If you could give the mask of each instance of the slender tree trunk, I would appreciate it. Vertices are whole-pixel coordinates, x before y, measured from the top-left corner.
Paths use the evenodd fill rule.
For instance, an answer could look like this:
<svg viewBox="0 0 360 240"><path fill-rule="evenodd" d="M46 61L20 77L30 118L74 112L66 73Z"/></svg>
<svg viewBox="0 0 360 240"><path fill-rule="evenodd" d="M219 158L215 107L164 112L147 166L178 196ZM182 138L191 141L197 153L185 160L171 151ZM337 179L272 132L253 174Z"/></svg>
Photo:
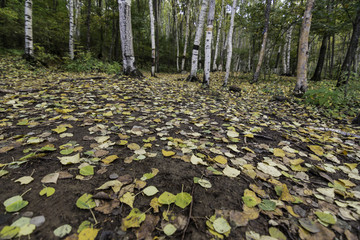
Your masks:
<svg viewBox="0 0 360 240"><path fill-rule="evenodd" d="M80 13L81 7L81 0L75 0L75 22L74 27L75 39L78 40L80 39L80 17L81 11Z"/></svg>
<svg viewBox="0 0 360 240"><path fill-rule="evenodd" d="M155 67L156 61L155 54L156 56L155 39L155 26L154 19L153 4L153 0L149 0L150 18L150 24L151 34L151 38L152 58L151 76L155 77Z"/></svg>
<svg viewBox="0 0 360 240"><path fill-rule="evenodd" d="M233 3L231 11L230 26L228 38L227 51L226 70L225 78L224 81L223 86L227 86L228 82L229 75L230 71L232 55L233 36L234 24L235 12L236 10L237 0L233 0Z"/></svg>
<svg viewBox="0 0 360 240"><path fill-rule="evenodd" d="M325 61L326 51L327 49L328 35L329 34L325 33L322 40L322 44L321 44L319 56L316 68L313 77L310 79L313 81L321 81L321 75L323 67Z"/></svg>
<svg viewBox="0 0 360 240"><path fill-rule="evenodd" d="M349 46L348 47L347 53L342 65L340 73L338 77L337 83L337 87L343 86L343 85L347 84L347 80L348 78L344 75L349 72L351 71L351 66L356 54L359 40L360 32L360 6L358 6L355 20L353 23L353 30Z"/></svg>
<svg viewBox="0 0 360 240"><path fill-rule="evenodd" d="M224 0L222 0L220 16L218 29L217 32L217 36L215 50L213 62L213 71L217 71L217 62L219 46L220 41L220 37L222 30L222 26L224 10Z"/></svg>
<svg viewBox="0 0 360 240"><path fill-rule="evenodd" d="M291 74L291 70L290 72L291 68L290 69L291 65L291 44L292 38L293 26L290 26L290 27L287 34L287 51L286 55L287 57L286 62L287 60L286 67L287 67L286 70L285 74L288 76L292 75Z"/></svg>
<svg viewBox="0 0 360 240"><path fill-rule="evenodd" d="M131 0L118 0L119 8L119 23L120 29L121 43L123 59L123 71L124 75L129 75L135 77L144 77L141 73L135 66L135 59L133 45L133 40L131 20Z"/></svg>
<svg viewBox="0 0 360 240"><path fill-rule="evenodd" d="M69 35L69 55L70 59L74 59L74 7L73 0L69 0Z"/></svg>
<svg viewBox="0 0 360 240"><path fill-rule="evenodd" d="M155 55L155 72L159 72L159 34L161 21L160 20L160 13L159 15L160 9L160 0L153 0L153 2L155 7L154 11L155 9L154 17L155 15L155 50L156 48Z"/></svg>
<svg viewBox="0 0 360 240"><path fill-rule="evenodd" d="M99 10L98 12L98 16L100 20L99 22L100 26L100 43L98 57L100 60L103 56L103 52L104 40L104 30L103 23L104 21L102 20L103 14L103 0L99 0L98 3Z"/></svg>
<svg viewBox="0 0 360 240"><path fill-rule="evenodd" d="M201 41L205 19L206 14L208 6L208 0L203 0L200 13L195 36L194 44L192 52L192 59L191 70L190 74L187 79L189 81L198 81L198 79L196 75L197 74L198 64L199 50L199 46Z"/></svg>
<svg viewBox="0 0 360 240"><path fill-rule="evenodd" d="M29 61L33 59L34 58L33 41L32 19L32 0L26 0L25 3L25 58Z"/></svg>
<svg viewBox="0 0 360 240"><path fill-rule="evenodd" d="M287 43L286 41L282 48L283 52L282 54L282 58L283 72L281 72L285 75L286 75L287 65L287 60L286 62L287 58L286 59L287 54L286 56L287 50Z"/></svg>
<svg viewBox="0 0 360 240"><path fill-rule="evenodd" d="M90 27L91 23L91 0L88 0L87 13L86 26L87 24L87 51L90 51L90 46L91 34L90 30L92 29Z"/></svg>
<svg viewBox="0 0 360 240"><path fill-rule="evenodd" d="M269 24L270 14L271 4L271 0L266 0L265 20L265 25L263 33L263 39L260 52L258 63L252 80L251 83L253 83L257 82L260 75L260 72L261 68L264 58L266 50L266 44L268 33Z"/></svg>
<svg viewBox="0 0 360 240"><path fill-rule="evenodd" d="M174 15L175 29L176 48L176 64L177 72L180 72L179 59L179 45L178 22L177 5L177 0L173 0Z"/></svg>
<svg viewBox="0 0 360 240"><path fill-rule="evenodd" d="M280 57L281 53L281 48L282 48L280 45L276 56L276 60L274 68L276 74L279 74L280 73L279 68Z"/></svg>
<svg viewBox="0 0 360 240"><path fill-rule="evenodd" d="M187 5L186 20L185 36L185 40L183 52L183 53L181 68L182 73L185 69L185 64L187 49L189 34L190 16L190 1L187 1Z"/></svg>
<svg viewBox="0 0 360 240"><path fill-rule="evenodd" d="M309 37L312 15L312 10L314 3L315 0L307 0L306 7L303 18L300 37L299 42L298 61L297 66L297 80L296 85L294 90L294 94L298 96L301 96L306 92L307 88L307 69Z"/></svg>
<svg viewBox="0 0 360 240"><path fill-rule="evenodd" d="M213 25L215 10L215 0L210 0L209 3L209 8L207 22L206 36L205 43L205 56L204 71L204 75L203 86L205 87L209 87L210 80L211 62L211 49L213 34Z"/></svg>

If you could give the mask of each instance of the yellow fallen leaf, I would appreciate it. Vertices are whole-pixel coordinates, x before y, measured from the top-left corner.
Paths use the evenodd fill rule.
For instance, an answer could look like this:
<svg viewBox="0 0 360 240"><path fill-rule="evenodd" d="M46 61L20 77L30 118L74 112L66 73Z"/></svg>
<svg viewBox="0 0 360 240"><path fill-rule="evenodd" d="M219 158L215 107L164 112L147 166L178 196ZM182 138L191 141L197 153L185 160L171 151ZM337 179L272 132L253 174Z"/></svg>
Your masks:
<svg viewBox="0 0 360 240"><path fill-rule="evenodd" d="M176 155L175 154L175 152L171 151L167 151L163 149L162 152L163 156L168 157Z"/></svg>
<svg viewBox="0 0 360 240"><path fill-rule="evenodd" d="M253 138L254 138L254 135L250 133L245 135L244 136L244 137Z"/></svg>
<svg viewBox="0 0 360 240"><path fill-rule="evenodd" d="M274 156L279 157L285 157L285 153L282 149L278 148L275 148L273 154L274 152Z"/></svg>
<svg viewBox="0 0 360 240"><path fill-rule="evenodd" d="M357 186L357 185L350 181L345 179L339 179L340 182L347 188L349 188Z"/></svg>
<svg viewBox="0 0 360 240"><path fill-rule="evenodd" d="M321 146L315 145L308 145L309 149L315 153L316 155L321 157L322 155L323 157L324 152L323 148Z"/></svg>
<svg viewBox="0 0 360 240"><path fill-rule="evenodd" d="M311 159L317 161L322 161L320 160L322 159L317 156L313 154L309 154L310 158Z"/></svg>
<svg viewBox="0 0 360 240"><path fill-rule="evenodd" d="M247 147L242 147L242 149L255 154L255 152L251 149Z"/></svg>
<svg viewBox="0 0 360 240"><path fill-rule="evenodd" d="M64 114L69 113L74 111L76 109L56 109L55 108L56 112Z"/></svg>
<svg viewBox="0 0 360 240"><path fill-rule="evenodd" d="M293 216L299 218L300 216L294 212L292 206L286 206L287 211Z"/></svg>
<svg viewBox="0 0 360 240"><path fill-rule="evenodd" d="M126 204L132 208L133 208L133 203L135 199L135 195L133 193L127 192L120 198L120 202L122 202Z"/></svg>
<svg viewBox="0 0 360 240"><path fill-rule="evenodd" d="M293 171L300 172L304 172L308 171L308 168L303 167L300 165L292 165L290 166Z"/></svg>
<svg viewBox="0 0 360 240"><path fill-rule="evenodd" d="M107 157L103 159L102 158L102 162L106 164L109 164L115 160L119 158L118 157L117 155L111 155Z"/></svg>
<svg viewBox="0 0 360 240"><path fill-rule="evenodd" d="M299 158L299 159L290 160L290 164L293 165L298 165L304 162L304 160Z"/></svg>
<svg viewBox="0 0 360 240"><path fill-rule="evenodd" d="M159 207L163 206L162 205L162 204L158 202L158 198L156 197L152 199L150 203L150 206L153 208L154 212L154 213L158 213L159 211Z"/></svg>
<svg viewBox="0 0 360 240"><path fill-rule="evenodd" d="M99 229L90 228L86 228L84 229L79 233L78 240L94 240L98 234L98 232L101 230Z"/></svg>
<svg viewBox="0 0 360 240"><path fill-rule="evenodd" d="M103 114L104 117L109 117L113 116L113 115L112 111L109 111Z"/></svg>
<svg viewBox="0 0 360 240"><path fill-rule="evenodd" d="M213 160L221 164L227 164L227 158L223 156L219 155L217 156L213 159Z"/></svg>
<svg viewBox="0 0 360 240"><path fill-rule="evenodd" d="M357 163L345 163L344 165L348 167L349 169L350 167L350 171L351 170L355 169L358 165Z"/></svg>
<svg viewBox="0 0 360 240"><path fill-rule="evenodd" d="M132 150L139 150L141 147L137 144L135 143L131 143L127 145L128 148Z"/></svg>
<svg viewBox="0 0 360 240"><path fill-rule="evenodd" d="M280 197L280 200L290 202L294 202L296 200L290 193L288 189L286 184L282 184L282 193Z"/></svg>

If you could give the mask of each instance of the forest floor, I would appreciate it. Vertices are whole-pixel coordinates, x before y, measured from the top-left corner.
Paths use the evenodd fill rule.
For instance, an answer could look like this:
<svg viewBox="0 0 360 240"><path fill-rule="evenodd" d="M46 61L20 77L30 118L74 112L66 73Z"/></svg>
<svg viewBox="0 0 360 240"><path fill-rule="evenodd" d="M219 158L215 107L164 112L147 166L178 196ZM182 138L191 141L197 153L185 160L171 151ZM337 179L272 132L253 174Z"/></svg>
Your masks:
<svg viewBox="0 0 360 240"><path fill-rule="evenodd" d="M78 74L40 69L25 68L20 61L1 59L0 68L0 239L41 239L123 239L325 239L359 239L360 233L360 128L343 121L323 117L315 108L304 105L292 97L275 99L273 92L263 91L270 86L265 83L251 85L239 77L231 83L241 88L241 93L227 91L221 88L222 73L212 73L211 89L201 89L201 84L182 81L187 75L158 74L158 78L132 79L101 74ZM284 77L271 87L289 92L294 85L294 79Z"/></svg>

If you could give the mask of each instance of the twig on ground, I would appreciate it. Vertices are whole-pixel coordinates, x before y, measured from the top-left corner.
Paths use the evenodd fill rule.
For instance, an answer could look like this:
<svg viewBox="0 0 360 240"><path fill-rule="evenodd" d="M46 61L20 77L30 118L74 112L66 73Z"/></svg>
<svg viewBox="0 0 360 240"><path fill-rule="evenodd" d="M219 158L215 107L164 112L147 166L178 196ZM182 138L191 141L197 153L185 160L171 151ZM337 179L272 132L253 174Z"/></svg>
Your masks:
<svg viewBox="0 0 360 240"><path fill-rule="evenodd" d="M194 195L195 185L194 183L192 189L191 193L192 199L190 206L189 214L188 216L187 223L183 231L182 238L180 239L184 240L185 239L185 235L191 219L192 217L192 212L194 200Z"/></svg>

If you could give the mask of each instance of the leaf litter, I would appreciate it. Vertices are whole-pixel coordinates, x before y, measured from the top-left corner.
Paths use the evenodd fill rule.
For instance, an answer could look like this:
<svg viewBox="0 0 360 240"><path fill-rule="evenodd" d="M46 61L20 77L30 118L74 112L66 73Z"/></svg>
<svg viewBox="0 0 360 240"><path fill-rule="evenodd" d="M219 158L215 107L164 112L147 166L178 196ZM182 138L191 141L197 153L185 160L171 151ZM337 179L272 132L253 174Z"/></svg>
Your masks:
<svg viewBox="0 0 360 240"><path fill-rule="evenodd" d="M169 235L179 239L185 230L185 239L206 238L220 238L271 237L281 239L314 239L321 234L328 237L348 238L360 235L358 224L360 217L360 178L359 173L360 151L358 138L325 129L335 129L359 135L359 129L335 120L324 118L314 109L292 100L285 102L272 101L272 96L262 90L264 83L254 86L241 82L245 93L239 96L221 89L217 79L222 79L222 73L214 73L214 87L209 90L202 90L199 84L176 81L183 76L160 74L160 78L131 79L104 75L102 79L82 74L67 76L54 72L44 76L21 70L23 74L14 79L5 74L4 87L15 91L0 94L0 178L2 185L0 220L16 211L22 216L27 214L44 215L45 219L41 229L34 228L33 224L14 226L15 218L0 222L0 237L9 239L28 234L50 240L56 236L69 237L79 233L76 239L94 238L103 234L112 234L133 239L137 236L152 237ZM69 222L64 222L56 217L61 214ZM89 221L85 227L78 228L84 220ZM72 78L82 78L87 80L68 81ZM281 87L289 90L291 86L286 84ZM18 195L30 188L26 195ZM31 85L35 90L27 91Z"/></svg>

